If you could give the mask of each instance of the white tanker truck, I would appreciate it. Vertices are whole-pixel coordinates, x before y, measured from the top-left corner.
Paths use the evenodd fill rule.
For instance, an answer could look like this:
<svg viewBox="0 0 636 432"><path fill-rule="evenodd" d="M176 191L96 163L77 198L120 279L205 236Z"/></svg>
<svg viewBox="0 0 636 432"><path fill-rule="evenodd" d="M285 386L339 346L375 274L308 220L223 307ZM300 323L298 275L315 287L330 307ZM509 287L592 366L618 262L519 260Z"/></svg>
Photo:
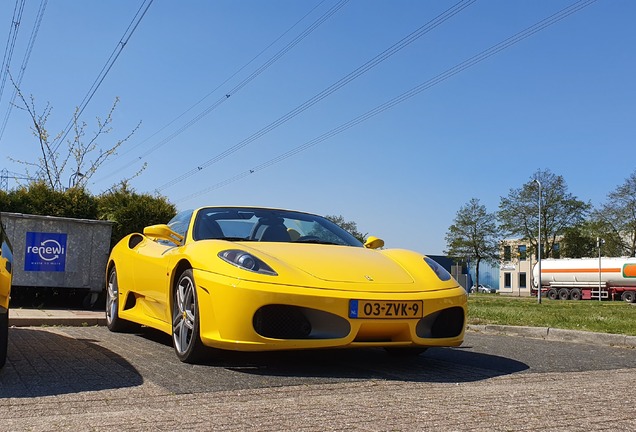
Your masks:
<svg viewBox="0 0 636 432"><path fill-rule="evenodd" d="M636 302L636 258L604 258L595 258L545 259L541 261L541 286L542 294L551 299L575 300L586 299L606 299L621 300L631 303ZM536 291L539 278L539 267L537 263L533 270L533 284Z"/></svg>

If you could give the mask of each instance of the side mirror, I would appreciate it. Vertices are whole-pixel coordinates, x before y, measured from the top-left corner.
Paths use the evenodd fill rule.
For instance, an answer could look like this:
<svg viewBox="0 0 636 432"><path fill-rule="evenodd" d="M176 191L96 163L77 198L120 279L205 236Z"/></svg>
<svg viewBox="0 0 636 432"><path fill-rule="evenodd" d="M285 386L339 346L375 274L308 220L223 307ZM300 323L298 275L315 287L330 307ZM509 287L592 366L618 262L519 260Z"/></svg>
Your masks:
<svg viewBox="0 0 636 432"><path fill-rule="evenodd" d="M373 249L378 249L383 247L384 246L384 242L383 240L373 236L369 236L364 244L365 249L366 248Z"/></svg>
<svg viewBox="0 0 636 432"><path fill-rule="evenodd" d="M184 238L184 237L171 230L169 226L165 224L159 224L150 226L144 228L143 233L146 236L155 240L166 240L180 246Z"/></svg>

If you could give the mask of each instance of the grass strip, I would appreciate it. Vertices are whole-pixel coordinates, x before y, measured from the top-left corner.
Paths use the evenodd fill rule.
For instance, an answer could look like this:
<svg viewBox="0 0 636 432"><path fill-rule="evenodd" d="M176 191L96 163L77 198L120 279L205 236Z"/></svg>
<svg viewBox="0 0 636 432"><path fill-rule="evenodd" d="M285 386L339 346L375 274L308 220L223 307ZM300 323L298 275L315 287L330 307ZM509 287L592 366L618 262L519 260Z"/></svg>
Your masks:
<svg viewBox="0 0 636 432"><path fill-rule="evenodd" d="M492 294L470 294L468 302L469 307L468 318L468 324L489 324L522 326L545 327L608 333L630 335L636 335L636 304L631 304L619 301L607 301L589 300L571 301L542 299L542 303L538 304L536 298L520 297L510 297Z"/></svg>

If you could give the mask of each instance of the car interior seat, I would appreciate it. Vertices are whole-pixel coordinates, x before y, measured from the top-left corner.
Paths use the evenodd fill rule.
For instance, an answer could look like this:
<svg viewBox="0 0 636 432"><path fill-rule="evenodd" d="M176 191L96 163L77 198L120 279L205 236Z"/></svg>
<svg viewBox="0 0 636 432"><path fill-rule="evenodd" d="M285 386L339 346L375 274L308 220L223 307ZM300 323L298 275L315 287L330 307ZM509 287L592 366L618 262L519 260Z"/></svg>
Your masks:
<svg viewBox="0 0 636 432"><path fill-rule="evenodd" d="M224 238L224 234L219 225L215 220L203 217L198 220L195 225L194 230L194 236L195 240L214 239L220 239Z"/></svg>
<svg viewBox="0 0 636 432"><path fill-rule="evenodd" d="M273 219L261 219L255 226L250 237L255 240L267 242L290 242L291 238L290 235L281 218L277 218Z"/></svg>
<svg viewBox="0 0 636 432"><path fill-rule="evenodd" d="M291 238L285 226L283 225L269 225L264 228L260 241L276 242L290 242Z"/></svg>

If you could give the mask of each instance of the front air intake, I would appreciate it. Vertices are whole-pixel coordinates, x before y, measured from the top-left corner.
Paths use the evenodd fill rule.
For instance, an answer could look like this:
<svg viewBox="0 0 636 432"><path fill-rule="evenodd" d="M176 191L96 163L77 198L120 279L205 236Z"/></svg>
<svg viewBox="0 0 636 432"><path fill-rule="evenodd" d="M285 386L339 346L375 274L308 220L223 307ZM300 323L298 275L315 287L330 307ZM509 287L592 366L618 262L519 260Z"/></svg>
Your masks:
<svg viewBox="0 0 636 432"><path fill-rule="evenodd" d="M433 313L420 320L416 327L416 333L419 338L450 338L459 336L464 329L465 323L465 316L464 309L460 307L453 307Z"/></svg>
<svg viewBox="0 0 636 432"><path fill-rule="evenodd" d="M350 331L350 326L347 320L339 316L316 309L285 305L266 305L257 310L253 318L253 328L260 336L277 339L333 339L346 337Z"/></svg>
<svg viewBox="0 0 636 432"><path fill-rule="evenodd" d="M299 309L300 308L281 305L270 305L260 308L255 314L253 320L253 325L255 330L259 335L270 338L283 339L306 339L311 332L311 325Z"/></svg>

